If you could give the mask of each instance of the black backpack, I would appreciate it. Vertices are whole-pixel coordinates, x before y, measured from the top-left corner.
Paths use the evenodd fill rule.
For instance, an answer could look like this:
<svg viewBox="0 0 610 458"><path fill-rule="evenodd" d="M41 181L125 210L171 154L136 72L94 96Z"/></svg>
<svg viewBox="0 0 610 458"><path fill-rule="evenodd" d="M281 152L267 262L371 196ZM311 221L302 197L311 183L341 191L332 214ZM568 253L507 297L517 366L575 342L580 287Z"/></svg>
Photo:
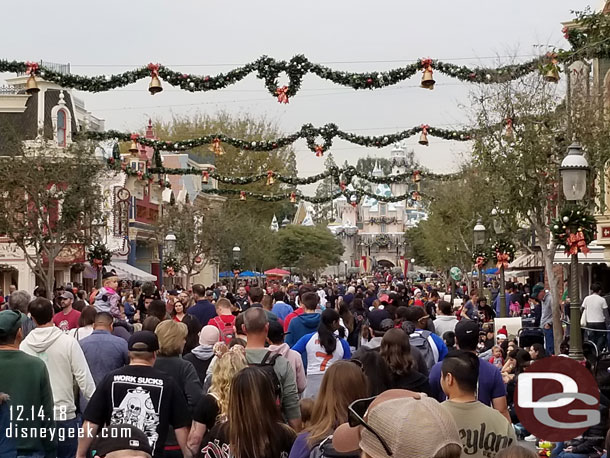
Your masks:
<svg viewBox="0 0 610 458"><path fill-rule="evenodd" d="M309 458L358 458L361 456L359 452L357 453L352 452L348 453L342 453L338 452L333 448L332 443L332 435L331 435L315 446L310 450Z"/></svg>
<svg viewBox="0 0 610 458"><path fill-rule="evenodd" d="M275 362L280 355L279 353L274 354L270 351L268 351L263 358L260 363L249 363L249 366L255 366L260 368L264 371L271 381L278 404L280 404L282 390L280 381L274 369Z"/></svg>

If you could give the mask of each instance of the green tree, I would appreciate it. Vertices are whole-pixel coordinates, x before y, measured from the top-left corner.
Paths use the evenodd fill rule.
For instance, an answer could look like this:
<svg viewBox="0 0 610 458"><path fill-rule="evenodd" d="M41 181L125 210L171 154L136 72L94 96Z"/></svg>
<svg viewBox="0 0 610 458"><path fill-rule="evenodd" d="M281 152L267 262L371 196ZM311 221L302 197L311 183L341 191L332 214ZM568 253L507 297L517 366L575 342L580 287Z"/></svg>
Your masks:
<svg viewBox="0 0 610 458"><path fill-rule="evenodd" d="M297 267L302 273L309 275L316 273L328 266L338 264L344 251L344 247L341 243L329 230L322 226L305 226L291 225L281 230L277 235L277 239L278 257L283 266Z"/></svg>
<svg viewBox="0 0 610 458"><path fill-rule="evenodd" d="M212 134L222 134L251 141L271 140L283 135L276 124L264 118L258 118L248 114L236 116L227 112L221 112L213 115L199 114L188 116L175 116L168 122L156 121L154 125L157 136L165 140L177 141ZM226 176L246 176L265 173L270 170L288 176L296 176L296 160L294 150L291 146L270 151L262 151L240 150L227 144L222 144L225 154L216 156L209 150L209 146L194 148L192 152L199 155L202 160L214 164L219 173ZM238 196L228 196L223 210L238 220L244 219L263 224L271 221L274 214L283 215L294 213L294 207L288 202L262 202L251 198L245 202L239 201ZM270 195L289 192L292 188L277 181L271 186L267 186L265 180L256 183L245 185L237 185L220 183L218 187L227 189L246 190Z"/></svg>
<svg viewBox="0 0 610 458"><path fill-rule="evenodd" d="M95 185L103 166L93 156L93 148L89 143L76 145L66 149L30 149L12 157L1 157L0 163L3 179L3 191L0 195L0 231L23 252L26 262L50 294L53 290L56 258L67 249L73 252L93 243L94 235L91 222L100 216L100 189Z"/></svg>

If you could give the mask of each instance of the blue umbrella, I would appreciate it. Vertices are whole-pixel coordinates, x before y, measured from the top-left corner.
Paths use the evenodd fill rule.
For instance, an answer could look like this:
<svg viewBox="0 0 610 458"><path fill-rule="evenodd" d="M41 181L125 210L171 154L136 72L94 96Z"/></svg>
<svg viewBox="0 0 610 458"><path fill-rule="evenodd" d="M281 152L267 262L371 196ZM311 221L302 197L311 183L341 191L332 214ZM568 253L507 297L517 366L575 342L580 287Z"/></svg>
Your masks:
<svg viewBox="0 0 610 458"><path fill-rule="evenodd" d="M219 278L224 278L233 277L233 273L229 271L219 272Z"/></svg>
<svg viewBox="0 0 610 458"><path fill-rule="evenodd" d="M239 274L239 277L260 277L264 275L258 272L248 271L244 271Z"/></svg>

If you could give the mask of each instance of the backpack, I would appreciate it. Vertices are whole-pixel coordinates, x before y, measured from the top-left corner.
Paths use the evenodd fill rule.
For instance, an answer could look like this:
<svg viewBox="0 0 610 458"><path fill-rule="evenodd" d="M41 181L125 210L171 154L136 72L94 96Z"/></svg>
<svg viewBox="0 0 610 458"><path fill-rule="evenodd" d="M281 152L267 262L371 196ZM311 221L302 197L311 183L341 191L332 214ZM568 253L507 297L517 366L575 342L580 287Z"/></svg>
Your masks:
<svg viewBox="0 0 610 458"><path fill-rule="evenodd" d="M325 439L317 445L312 448L309 455L309 458L338 458L342 457L347 458L359 458L361 453L353 453L355 452L347 453L342 453L338 452L333 448L332 443L332 434Z"/></svg>
<svg viewBox="0 0 610 458"><path fill-rule="evenodd" d="M439 361L439 354L437 346L432 337L432 333L429 331L424 330L420 331L415 331L409 335L410 345L416 347L420 351L424 358L428 370L430 370L434 364Z"/></svg>
<svg viewBox="0 0 610 458"><path fill-rule="evenodd" d="M235 332L234 325L230 323L225 323L220 317L216 316L214 319L214 323L215 323L220 332L220 341L224 341L228 345L235 336Z"/></svg>
<svg viewBox="0 0 610 458"><path fill-rule="evenodd" d="M276 399L279 406L280 404L282 389L280 381L274 369L275 362L280 355L279 353L273 354L269 351L268 351L263 358L260 363L249 363L249 366L255 366L261 368L266 374L272 383L273 388Z"/></svg>

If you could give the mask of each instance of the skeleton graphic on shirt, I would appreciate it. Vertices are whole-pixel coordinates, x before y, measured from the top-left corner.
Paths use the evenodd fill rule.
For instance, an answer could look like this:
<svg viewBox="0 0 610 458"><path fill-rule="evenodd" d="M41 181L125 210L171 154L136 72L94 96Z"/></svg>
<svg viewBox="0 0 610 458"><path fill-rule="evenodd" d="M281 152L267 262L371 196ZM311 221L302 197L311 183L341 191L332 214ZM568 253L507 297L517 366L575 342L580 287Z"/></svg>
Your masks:
<svg viewBox="0 0 610 458"><path fill-rule="evenodd" d="M132 425L144 432L149 440L151 447L155 448L155 444L158 439L157 427L159 422L158 408L156 409L154 405L149 391L138 385L137 387L128 389L125 395L118 406L114 406L110 423L115 424L124 423Z"/></svg>

